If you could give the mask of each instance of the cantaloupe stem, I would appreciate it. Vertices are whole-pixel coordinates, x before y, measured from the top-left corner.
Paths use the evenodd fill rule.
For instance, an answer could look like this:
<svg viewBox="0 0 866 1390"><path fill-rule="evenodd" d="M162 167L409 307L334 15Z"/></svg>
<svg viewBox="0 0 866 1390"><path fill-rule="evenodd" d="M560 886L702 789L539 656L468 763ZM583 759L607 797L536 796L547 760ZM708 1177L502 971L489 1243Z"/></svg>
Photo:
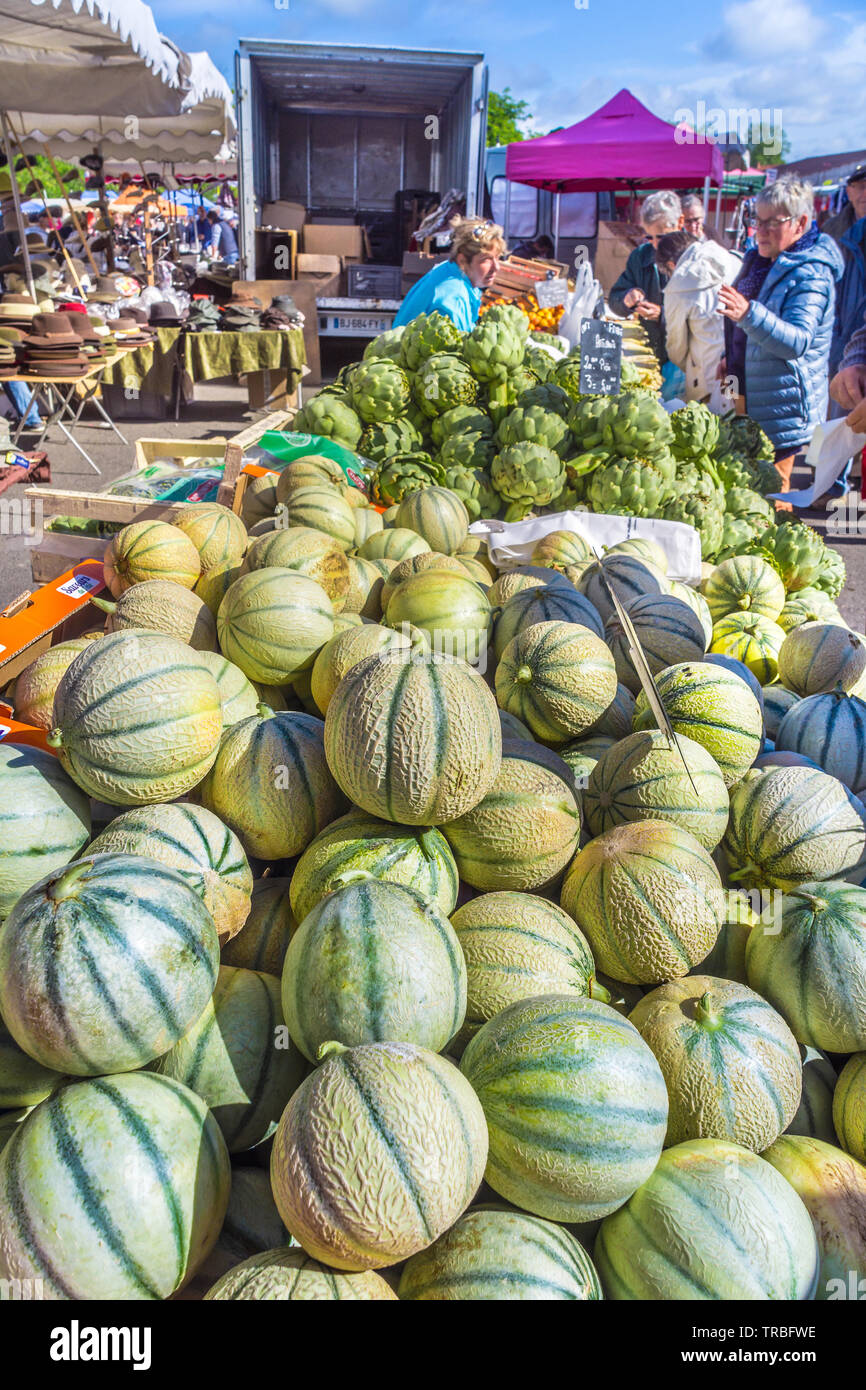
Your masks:
<svg viewBox="0 0 866 1390"><path fill-rule="evenodd" d="M329 1057L337 1057L349 1051L347 1047L337 1041L327 1041L321 1044L317 1052L317 1060L321 1062Z"/></svg>
<svg viewBox="0 0 866 1390"><path fill-rule="evenodd" d="M609 990L598 981L595 975L591 975L588 982L589 997L609 1004L611 1000L611 995Z"/></svg>
<svg viewBox="0 0 866 1390"><path fill-rule="evenodd" d="M368 871L360 868L348 870L334 878L333 882L336 888L340 888L359 881L374 879L374 875Z"/></svg>
<svg viewBox="0 0 866 1390"><path fill-rule="evenodd" d="M51 730L46 736L46 742L50 747L59 748L62 744L62 731L59 727Z"/></svg>
<svg viewBox="0 0 866 1390"><path fill-rule="evenodd" d="M108 614L113 614L117 608L117 603L97 596L89 595L89 602L93 604Z"/></svg>
<svg viewBox="0 0 866 1390"><path fill-rule="evenodd" d="M422 852L425 858L429 862L433 862L437 859L438 847L437 837L431 829L426 829L418 834L417 838Z"/></svg>
<svg viewBox="0 0 866 1390"><path fill-rule="evenodd" d="M258 716L262 719L270 718L275 716L275 712L272 707L263 702L258 702L256 708Z"/></svg>
<svg viewBox="0 0 866 1390"><path fill-rule="evenodd" d="M530 667L526 665L523 665L517 670L515 678L518 683L525 684L531 683L532 679L532 671Z"/></svg>
<svg viewBox="0 0 866 1390"><path fill-rule="evenodd" d="M56 901L61 901L66 898L73 895L73 890L78 881L93 865L93 859L87 859L68 866L54 882L50 884L47 891L50 898Z"/></svg>
<svg viewBox="0 0 866 1390"><path fill-rule="evenodd" d="M696 1007L696 1019L702 1026L712 1029L720 1028L722 1020L713 1008L713 1002L710 992L705 992L701 997Z"/></svg>

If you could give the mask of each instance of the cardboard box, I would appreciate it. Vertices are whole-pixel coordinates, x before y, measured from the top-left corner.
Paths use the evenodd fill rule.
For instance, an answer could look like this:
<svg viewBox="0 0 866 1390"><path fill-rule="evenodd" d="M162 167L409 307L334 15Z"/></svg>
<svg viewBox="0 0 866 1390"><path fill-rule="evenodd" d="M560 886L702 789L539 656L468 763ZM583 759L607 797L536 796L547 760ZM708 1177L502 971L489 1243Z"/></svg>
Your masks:
<svg viewBox="0 0 866 1390"><path fill-rule="evenodd" d="M261 225L281 230L292 230L300 232L306 222L306 210L302 204L285 201L278 201L262 205Z"/></svg>
<svg viewBox="0 0 866 1390"><path fill-rule="evenodd" d="M308 275L340 275L343 269L343 262L341 256L328 254L300 253L297 258L298 278Z"/></svg>
<svg viewBox="0 0 866 1390"><path fill-rule="evenodd" d="M305 350L310 373L304 380L304 386L321 384L321 375L316 298L334 296L340 293L340 274L309 275L294 281L278 280L250 280L236 283L262 300L263 304L269 305L275 295L288 294L293 298L299 311L305 315L304 334Z"/></svg>
<svg viewBox="0 0 866 1390"><path fill-rule="evenodd" d="M622 222L609 222L601 221L599 225L594 271L606 297L622 272L632 251L645 240L645 234L640 225Z"/></svg>
<svg viewBox="0 0 866 1390"><path fill-rule="evenodd" d="M89 594L101 592L105 588L101 561L87 560L66 570L44 587L21 595L0 612L0 688L4 687L38 656L56 642L66 640L91 628L102 626L103 614L89 604Z"/></svg>
<svg viewBox="0 0 866 1390"><path fill-rule="evenodd" d="M327 224L305 224L302 233L304 253L313 254L334 255L358 261L364 260L364 239L363 228L358 226Z"/></svg>

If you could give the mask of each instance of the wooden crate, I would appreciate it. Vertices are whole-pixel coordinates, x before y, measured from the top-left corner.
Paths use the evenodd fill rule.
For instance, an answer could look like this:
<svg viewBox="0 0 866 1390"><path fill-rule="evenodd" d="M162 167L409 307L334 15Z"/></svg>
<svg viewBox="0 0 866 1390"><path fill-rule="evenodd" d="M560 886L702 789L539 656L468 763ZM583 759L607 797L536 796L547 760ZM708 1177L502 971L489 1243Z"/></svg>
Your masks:
<svg viewBox="0 0 866 1390"><path fill-rule="evenodd" d="M142 438L134 442L135 467L141 470L159 459L169 458L174 462L180 464L195 460L224 456L227 439L221 435L207 440L195 439Z"/></svg>

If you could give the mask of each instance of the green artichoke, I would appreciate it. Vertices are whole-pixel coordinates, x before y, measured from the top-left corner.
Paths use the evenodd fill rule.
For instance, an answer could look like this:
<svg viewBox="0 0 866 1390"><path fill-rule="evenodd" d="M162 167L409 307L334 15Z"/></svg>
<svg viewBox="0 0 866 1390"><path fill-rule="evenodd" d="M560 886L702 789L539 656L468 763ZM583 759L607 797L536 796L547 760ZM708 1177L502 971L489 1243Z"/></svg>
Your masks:
<svg viewBox="0 0 866 1390"><path fill-rule="evenodd" d="M440 451L440 461L446 469L456 467L489 470L497 448L490 436L468 432L448 436L444 442Z"/></svg>
<svg viewBox="0 0 866 1390"><path fill-rule="evenodd" d="M501 448L521 442L534 442L542 444L556 452L564 460L573 450L572 439L566 423L556 412L545 411L541 406L526 406L518 405L505 416L497 428L496 439Z"/></svg>
<svg viewBox="0 0 866 1390"><path fill-rule="evenodd" d="M409 371L416 372L427 359L435 353L452 352L459 347L462 335L450 318L437 312L419 315L406 326L401 339L401 364Z"/></svg>
<svg viewBox="0 0 866 1390"><path fill-rule="evenodd" d="M715 558L718 564L724 560L743 553L750 543L754 535L753 529L746 519L726 513L723 520L721 541Z"/></svg>
<svg viewBox="0 0 866 1390"><path fill-rule="evenodd" d="M721 482L725 489L742 488L752 488L754 483L754 474L748 461L743 454L736 452L726 452L722 454L717 452L714 457L714 465Z"/></svg>
<svg viewBox="0 0 866 1390"><path fill-rule="evenodd" d="M810 586L815 586L824 562L824 542L817 532L805 523L798 521L786 521L769 527L752 542L748 553L761 555L779 574L788 593Z"/></svg>
<svg viewBox="0 0 866 1390"><path fill-rule="evenodd" d="M725 514L742 519L751 524L754 535L773 523L775 515L774 508L760 494L749 488L732 488L725 495Z"/></svg>
<svg viewBox="0 0 866 1390"><path fill-rule="evenodd" d="M610 410L612 398L604 395L582 397L578 402L571 402L567 419L568 425L578 449L582 451L604 447L604 422Z"/></svg>
<svg viewBox="0 0 866 1390"><path fill-rule="evenodd" d="M524 394L540 384L534 373L524 366L520 366L501 381L488 383L486 390L486 406L494 425L498 426L509 410L516 405Z"/></svg>
<svg viewBox="0 0 866 1390"><path fill-rule="evenodd" d="M363 360L368 360L382 358L390 358L402 365L402 339L406 330L406 325L387 330L369 342L363 354Z"/></svg>
<svg viewBox="0 0 866 1390"><path fill-rule="evenodd" d="M547 505L559 496L565 484L565 474L562 461L554 451L541 444L523 441L506 447L497 454L491 466L491 481L495 490L509 505L505 514L505 521L519 520L534 507Z"/></svg>
<svg viewBox="0 0 866 1390"><path fill-rule="evenodd" d="M664 519L690 524L698 530L701 542L701 553L704 560L713 560L722 544L724 531L724 514L719 505L710 504L704 497L683 493L665 505L661 514Z"/></svg>
<svg viewBox="0 0 866 1390"><path fill-rule="evenodd" d="M712 454L718 443L719 437L719 418L704 405L694 401L672 413L669 418L673 433L673 440L671 450L677 459L698 459L703 455Z"/></svg>
<svg viewBox="0 0 866 1390"><path fill-rule="evenodd" d="M380 424L392 422L405 413L410 396L409 382L405 373L397 363L389 358L375 358L355 365L348 377L348 387L353 407L360 419L369 424L376 423Z"/></svg>
<svg viewBox="0 0 866 1390"><path fill-rule="evenodd" d="M673 474L673 461L669 455L659 455L653 458L635 457L628 459L614 458L595 469L586 480L586 495L592 509L600 513L651 516L657 515L671 493Z"/></svg>
<svg viewBox="0 0 866 1390"><path fill-rule="evenodd" d="M836 599L844 586L847 576L846 565L841 555L830 546L825 544L820 571L813 582L813 587L821 591L832 599Z"/></svg>
<svg viewBox="0 0 866 1390"><path fill-rule="evenodd" d="M626 458L635 455L647 458L669 450L673 437L670 417L659 402L647 394L627 392L609 399L609 407L600 420L603 444L613 448L619 455Z"/></svg>
<svg viewBox="0 0 866 1390"><path fill-rule="evenodd" d="M440 449L446 438L453 434L464 433L481 434L491 439L493 438L493 425L487 414L477 406L459 405L434 418L431 427L433 441Z"/></svg>
<svg viewBox="0 0 866 1390"><path fill-rule="evenodd" d="M354 410L343 400L334 394L319 393L304 405L295 415L292 425L293 430L331 438L354 451L357 447L361 437L363 426Z"/></svg>
<svg viewBox="0 0 866 1390"><path fill-rule="evenodd" d="M502 324L506 325L522 339L527 339L529 332L529 318L517 305L503 303L494 305L484 311L483 322Z"/></svg>
<svg viewBox="0 0 866 1390"><path fill-rule="evenodd" d="M495 517L500 509L500 498L492 486L489 473L483 469L455 465L445 467L445 486L453 491L461 498L472 522L480 517L486 518Z"/></svg>
<svg viewBox="0 0 866 1390"><path fill-rule="evenodd" d="M436 462L427 454L422 451L398 453L378 466L373 479L373 494L376 501L384 505L396 504L413 491L434 485L444 486L446 474L440 463Z"/></svg>
<svg viewBox="0 0 866 1390"><path fill-rule="evenodd" d="M365 428L358 446L359 453L375 463L382 463L396 454L413 452L421 447L422 435L407 418L403 417L392 422L369 425Z"/></svg>
<svg viewBox="0 0 866 1390"><path fill-rule="evenodd" d="M454 354L438 353L428 357L414 376L412 387L414 401L421 411L431 418L438 416L461 405L472 405L476 398L478 390L477 382L463 361Z"/></svg>
<svg viewBox="0 0 866 1390"><path fill-rule="evenodd" d="M556 364L554 358L542 348L534 345L530 341L524 353L523 366L533 372L539 382L546 382L552 378Z"/></svg>
<svg viewBox="0 0 866 1390"><path fill-rule="evenodd" d="M774 447L769 438L756 422L747 416L729 414L720 418L718 449L720 453L736 452L744 454L751 462L766 461L772 463L774 459Z"/></svg>
<svg viewBox="0 0 866 1390"><path fill-rule="evenodd" d="M571 398L561 387L552 381L546 381L530 387L520 395L517 404L526 408L538 406L548 412L554 412L567 421L569 413L573 405Z"/></svg>
<svg viewBox="0 0 866 1390"><path fill-rule="evenodd" d="M556 363L553 372L552 379L557 384L575 401L579 401L581 397L579 381L580 375L580 358L579 353L567 357Z"/></svg>
<svg viewBox="0 0 866 1390"><path fill-rule="evenodd" d="M483 383L501 383L522 364L525 338L508 323L491 320L488 314L476 324L472 332L463 339L462 352L465 361L476 378Z"/></svg>
<svg viewBox="0 0 866 1390"><path fill-rule="evenodd" d="M531 330L528 338L538 344L545 344L560 351L566 350L566 340L557 335L541 331Z"/></svg>

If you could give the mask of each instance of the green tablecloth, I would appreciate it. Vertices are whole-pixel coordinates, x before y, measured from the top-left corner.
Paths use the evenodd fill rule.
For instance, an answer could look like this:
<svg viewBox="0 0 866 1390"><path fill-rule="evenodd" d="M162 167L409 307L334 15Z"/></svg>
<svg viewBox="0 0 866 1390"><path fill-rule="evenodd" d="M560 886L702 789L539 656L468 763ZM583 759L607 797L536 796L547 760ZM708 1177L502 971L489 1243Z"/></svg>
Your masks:
<svg viewBox="0 0 866 1390"><path fill-rule="evenodd" d="M287 391L292 392L298 383L306 359L302 329L262 330L254 332L228 332L182 333L179 328L160 328L155 343L135 350L107 370L103 379L106 383L166 397L170 394L176 363L181 363L185 396L193 383L268 369L284 369L287 373Z"/></svg>

